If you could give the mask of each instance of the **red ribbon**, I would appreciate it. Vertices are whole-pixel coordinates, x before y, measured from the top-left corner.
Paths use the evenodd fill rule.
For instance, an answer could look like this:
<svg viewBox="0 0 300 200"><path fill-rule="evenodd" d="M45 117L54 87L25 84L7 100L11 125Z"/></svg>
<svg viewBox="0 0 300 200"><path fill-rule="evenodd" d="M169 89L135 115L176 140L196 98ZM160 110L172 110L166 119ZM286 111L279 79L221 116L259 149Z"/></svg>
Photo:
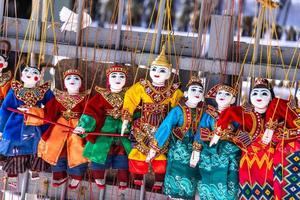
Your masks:
<svg viewBox="0 0 300 200"><path fill-rule="evenodd" d="M7 110L8 110L15 113L21 114L25 116L28 116L33 117L37 119L43 120L44 122L49 123L55 125L61 126L65 128L69 129L70 132L73 133L74 128L60 123L54 122L51 121L40 117L29 113L26 113L16 109L8 107ZM126 134L125 134L122 136L120 134L114 133L108 133L94 132L90 132L88 133L82 133L84 134L91 135L102 136L117 137L127 137L130 135ZM74 134L76 134L75 132Z"/></svg>

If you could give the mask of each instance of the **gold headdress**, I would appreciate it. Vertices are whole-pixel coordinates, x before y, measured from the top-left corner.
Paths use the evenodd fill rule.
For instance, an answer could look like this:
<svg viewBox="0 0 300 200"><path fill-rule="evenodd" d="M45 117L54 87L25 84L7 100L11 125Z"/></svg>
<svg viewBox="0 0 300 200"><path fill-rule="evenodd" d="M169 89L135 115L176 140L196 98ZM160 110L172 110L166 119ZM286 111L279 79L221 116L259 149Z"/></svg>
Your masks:
<svg viewBox="0 0 300 200"><path fill-rule="evenodd" d="M165 51L165 45L163 45L160 55L151 63L151 66L159 66L166 67L171 69L172 68L172 64L170 64L166 56Z"/></svg>

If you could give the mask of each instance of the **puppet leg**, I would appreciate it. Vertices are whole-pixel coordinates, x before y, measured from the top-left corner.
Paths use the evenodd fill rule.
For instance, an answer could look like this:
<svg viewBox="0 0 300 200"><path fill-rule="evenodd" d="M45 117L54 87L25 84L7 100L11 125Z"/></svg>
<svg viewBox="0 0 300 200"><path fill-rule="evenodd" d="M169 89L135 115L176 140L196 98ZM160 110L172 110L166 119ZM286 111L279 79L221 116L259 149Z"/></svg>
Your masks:
<svg viewBox="0 0 300 200"><path fill-rule="evenodd" d="M7 159L3 167L3 170L7 173L8 177L8 185L12 187L17 187L17 180L18 174L24 173L28 168L30 159L30 155L25 155L27 156L21 155L23 156L13 156L7 157Z"/></svg>
<svg viewBox="0 0 300 200"><path fill-rule="evenodd" d="M57 164L52 166L53 178L53 187L57 187L61 185L67 181L68 179L67 172L67 159L65 158L60 158L57 163Z"/></svg>
<svg viewBox="0 0 300 200"><path fill-rule="evenodd" d="M127 188L128 176L128 159L124 148L120 145L117 145L115 149L114 154L112 157L112 167L113 169L117 169L118 171L117 177L119 181L119 188L121 189L125 189Z"/></svg>
<svg viewBox="0 0 300 200"><path fill-rule="evenodd" d="M70 181L69 188L72 189L76 189L81 181L82 180L87 168L87 163L84 163L72 168L68 168L68 173L71 178L71 183Z"/></svg>
<svg viewBox="0 0 300 200"><path fill-rule="evenodd" d="M94 162L91 163L91 168L93 177L95 180L95 182L99 189L103 190L105 187L105 170L111 166L111 162L112 158L110 155L108 155L105 164L101 164Z"/></svg>
<svg viewBox="0 0 300 200"><path fill-rule="evenodd" d="M145 162L146 157L143 153L138 150L134 148L133 148L130 153L128 157L129 170L134 180L134 184L137 186L139 186L143 185L143 175L147 174L148 172L148 164L149 163Z"/></svg>
<svg viewBox="0 0 300 200"><path fill-rule="evenodd" d="M155 181L153 186L153 190L161 190L162 188L165 175L166 171L167 161L165 160L160 160L154 159L152 162L152 167L155 174Z"/></svg>

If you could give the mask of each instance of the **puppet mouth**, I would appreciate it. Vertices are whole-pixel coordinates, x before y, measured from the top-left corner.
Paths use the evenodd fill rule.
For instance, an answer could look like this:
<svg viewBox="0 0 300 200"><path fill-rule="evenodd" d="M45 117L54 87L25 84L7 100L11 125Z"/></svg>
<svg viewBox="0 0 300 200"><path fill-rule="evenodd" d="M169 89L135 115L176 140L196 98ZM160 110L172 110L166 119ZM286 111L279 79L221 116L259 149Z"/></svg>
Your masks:
<svg viewBox="0 0 300 200"><path fill-rule="evenodd" d="M120 82L116 82L117 85L122 84Z"/></svg>
<svg viewBox="0 0 300 200"><path fill-rule="evenodd" d="M195 96L195 98L200 98L200 96Z"/></svg>
<svg viewBox="0 0 300 200"><path fill-rule="evenodd" d="M0 68L3 68L3 64L1 62L0 64Z"/></svg>
<svg viewBox="0 0 300 200"><path fill-rule="evenodd" d="M224 98L220 98L220 101L224 101Z"/></svg>
<svg viewBox="0 0 300 200"><path fill-rule="evenodd" d="M74 85L76 83L71 83L69 84Z"/></svg>
<svg viewBox="0 0 300 200"><path fill-rule="evenodd" d="M257 99L257 102L261 102L263 100L261 99Z"/></svg>
<svg viewBox="0 0 300 200"><path fill-rule="evenodd" d="M29 79L31 79L31 76L25 76Z"/></svg>
<svg viewBox="0 0 300 200"><path fill-rule="evenodd" d="M154 75L155 78L159 78L161 76L157 75Z"/></svg>

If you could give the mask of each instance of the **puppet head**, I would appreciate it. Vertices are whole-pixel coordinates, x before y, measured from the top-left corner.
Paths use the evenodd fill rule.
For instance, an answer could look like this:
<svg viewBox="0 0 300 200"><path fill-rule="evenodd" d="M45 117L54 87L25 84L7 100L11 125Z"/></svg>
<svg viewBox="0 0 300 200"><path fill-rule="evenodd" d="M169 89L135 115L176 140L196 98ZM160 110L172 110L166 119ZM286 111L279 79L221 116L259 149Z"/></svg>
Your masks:
<svg viewBox="0 0 300 200"><path fill-rule="evenodd" d="M69 94L78 94L80 90L81 88L82 90L82 81L83 79L81 74L79 70L74 69L70 69L66 71L65 71L63 75L64 77L64 86L67 90Z"/></svg>
<svg viewBox="0 0 300 200"><path fill-rule="evenodd" d="M168 81L169 77L170 79L172 66L169 62L165 54L165 45L163 45L162 50L160 54L152 63L150 67L150 76L152 80L152 84L155 86L164 86L167 79Z"/></svg>
<svg viewBox="0 0 300 200"><path fill-rule="evenodd" d="M0 54L0 73L6 68L8 67L8 55L10 51L11 47L10 42L6 40L0 40L0 44L3 44L5 47L5 54L3 53L4 54Z"/></svg>
<svg viewBox="0 0 300 200"><path fill-rule="evenodd" d="M216 99L215 100L216 102L219 110L223 110L227 108L236 101L236 90L233 88L227 85L217 84L219 85L216 85L209 90L206 96L206 98Z"/></svg>
<svg viewBox="0 0 300 200"><path fill-rule="evenodd" d="M35 87L37 83L41 80L41 75L40 71L37 67L33 66L23 65L21 67L21 80L24 84L25 87L29 87L30 88Z"/></svg>
<svg viewBox="0 0 300 200"><path fill-rule="evenodd" d="M188 106L189 105L193 105L195 106L202 101L203 101L204 97L204 89L202 83L202 81L197 77L191 77L191 78L187 85L189 91L185 92L185 96L187 99Z"/></svg>
<svg viewBox="0 0 300 200"><path fill-rule="evenodd" d="M300 80L297 85L297 88L295 96L296 101L298 109L300 106Z"/></svg>
<svg viewBox="0 0 300 200"><path fill-rule="evenodd" d="M107 88L108 88L113 92L121 92L126 83L127 77L127 69L121 65L114 65L108 68L107 68L106 72Z"/></svg>
<svg viewBox="0 0 300 200"><path fill-rule="evenodd" d="M267 79L263 79L259 78L255 80L255 83L253 88L250 93L250 98L251 104L256 108L254 109L266 110L270 102L274 97L275 96L272 88L271 85Z"/></svg>

